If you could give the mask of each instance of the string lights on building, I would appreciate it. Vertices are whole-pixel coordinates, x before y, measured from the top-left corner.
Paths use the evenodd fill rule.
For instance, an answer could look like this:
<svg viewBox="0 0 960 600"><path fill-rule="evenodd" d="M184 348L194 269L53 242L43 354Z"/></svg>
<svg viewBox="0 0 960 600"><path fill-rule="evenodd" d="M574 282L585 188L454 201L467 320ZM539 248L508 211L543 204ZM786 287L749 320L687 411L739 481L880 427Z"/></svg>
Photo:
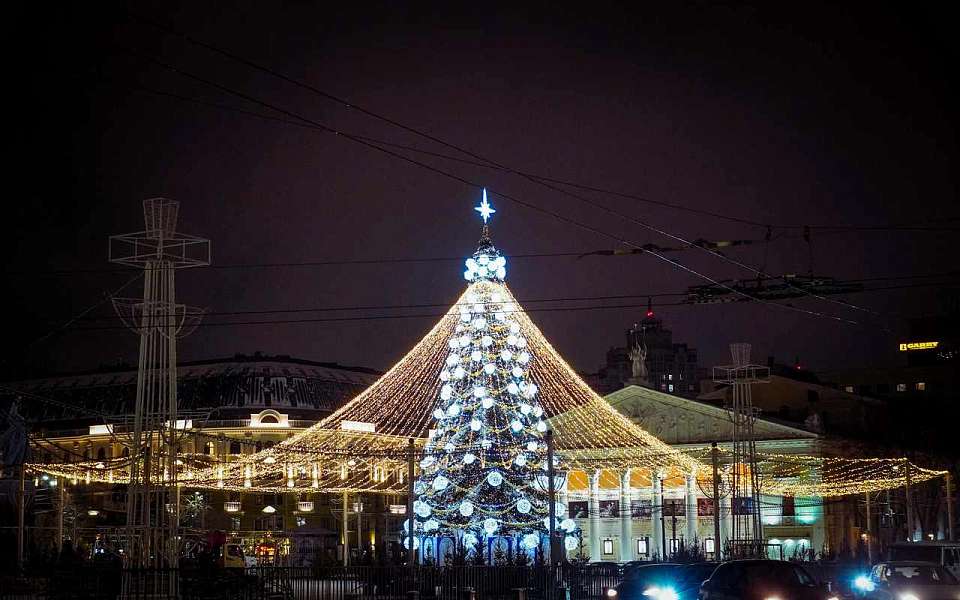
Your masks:
<svg viewBox="0 0 960 600"><path fill-rule="evenodd" d="M415 441L417 504L414 528L426 533L456 529L478 536L505 528L520 534L521 542L530 544L546 530L545 431L553 430L557 473L629 470L646 480L660 472L668 483L694 473L705 490L710 486L709 449L676 450L629 420L590 388L560 356L515 299L505 282L507 261L491 243L487 221L495 212L485 195L476 210L485 221L479 249L465 264L466 289L425 336L375 383L320 422L267 449L233 456L179 452L175 484L186 488L307 494L317 492L406 494L409 438ZM901 459L873 458L855 459L758 453L762 494L830 497L902 487L908 475L916 483L942 476L946 473L922 468ZM28 464L29 469L75 482L129 483L131 456L104 460ZM557 521L569 541L577 536L559 507Z"/></svg>

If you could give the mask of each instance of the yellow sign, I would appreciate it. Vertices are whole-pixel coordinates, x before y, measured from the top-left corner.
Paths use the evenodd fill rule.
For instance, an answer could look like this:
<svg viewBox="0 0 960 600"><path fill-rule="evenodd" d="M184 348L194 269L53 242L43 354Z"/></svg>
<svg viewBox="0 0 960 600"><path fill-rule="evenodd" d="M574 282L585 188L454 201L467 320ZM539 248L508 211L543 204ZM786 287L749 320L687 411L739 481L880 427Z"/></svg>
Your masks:
<svg viewBox="0 0 960 600"><path fill-rule="evenodd" d="M925 342L917 342L899 343L899 350L902 352L934 349L938 347L940 341L929 341Z"/></svg>

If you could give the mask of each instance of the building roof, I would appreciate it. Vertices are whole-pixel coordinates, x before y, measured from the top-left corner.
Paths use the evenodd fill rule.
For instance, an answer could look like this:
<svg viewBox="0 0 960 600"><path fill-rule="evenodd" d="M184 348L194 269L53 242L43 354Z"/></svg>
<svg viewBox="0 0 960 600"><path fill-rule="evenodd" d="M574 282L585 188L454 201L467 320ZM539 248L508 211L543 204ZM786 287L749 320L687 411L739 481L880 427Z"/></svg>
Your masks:
<svg viewBox="0 0 960 600"><path fill-rule="evenodd" d="M708 444L712 442L727 442L731 440L733 427L730 411L707 403L661 392L641 386L631 385L604 397L612 406L656 437L670 444ZM755 424L755 434L757 440L818 440L817 434L798 427L766 418L758 418Z"/></svg>
<svg viewBox="0 0 960 600"><path fill-rule="evenodd" d="M360 392L377 378L378 373L372 369L298 359L287 356L267 356L257 353L251 356L239 354L231 358L206 360L181 363L178 368L178 405L182 411L224 408L277 407L330 411ZM23 394L22 412L31 420L55 420L78 416L84 408L94 412L118 415L132 413L136 393L137 371L134 367L124 366L114 369L5 383L3 395L16 396L18 391ZM46 397L79 410L73 411L65 407L42 401Z"/></svg>

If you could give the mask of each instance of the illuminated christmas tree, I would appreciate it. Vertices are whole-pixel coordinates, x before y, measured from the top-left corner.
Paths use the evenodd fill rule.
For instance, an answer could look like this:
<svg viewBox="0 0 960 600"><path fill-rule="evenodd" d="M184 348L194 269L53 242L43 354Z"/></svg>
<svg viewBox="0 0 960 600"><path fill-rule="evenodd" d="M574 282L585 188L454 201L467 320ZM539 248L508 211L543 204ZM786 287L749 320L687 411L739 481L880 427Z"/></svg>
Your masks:
<svg viewBox="0 0 960 600"><path fill-rule="evenodd" d="M549 522L546 432L548 428L537 385L531 381L529 370L535 361L516 317L519 311L503 283L506 275L506 261L490 240L487 220L495 210L489 205L485 192L478 210L485 221L478 249L467 261L464 276L470 285L457 308L460 318L446 344L448 351L439 375L439 401L432 415L433 423L415 490L415 536L454 536L469 549L493 537L508 539L530 552L545 543ZM563 532L573 535L577 524L565 516L565 507L558 505L556 526ZM578 538L568 534L565 543L568 550L576 547Z"/></svg>

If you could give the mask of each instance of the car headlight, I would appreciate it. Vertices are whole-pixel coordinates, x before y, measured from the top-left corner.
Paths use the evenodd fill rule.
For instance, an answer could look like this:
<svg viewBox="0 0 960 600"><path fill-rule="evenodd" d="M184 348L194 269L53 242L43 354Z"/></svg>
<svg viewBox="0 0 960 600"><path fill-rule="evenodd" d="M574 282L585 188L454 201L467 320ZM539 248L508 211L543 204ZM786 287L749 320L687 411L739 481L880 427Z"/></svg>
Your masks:
<svg viewBox="0 0 960 600"><path fill-rule="evenodd" d="M875 590L876 584L868 577L864 575L860 575L855 578L854 583L854 587L863 592L871 592Z"/></svg>
<svg viewBox="0 0 960 600"><path fill-rule="evenodd" d="M654 600L679 600L679 596L674 588L667 586L664 587L652 586L645 589L642 593L643 595Z"/></svg>
<svg viewBox="0 0 960 600"><path fill-rule="evenodd" d="M912 593L908 592L899 595L899 600L919 600L919 597Z"/></svg>

